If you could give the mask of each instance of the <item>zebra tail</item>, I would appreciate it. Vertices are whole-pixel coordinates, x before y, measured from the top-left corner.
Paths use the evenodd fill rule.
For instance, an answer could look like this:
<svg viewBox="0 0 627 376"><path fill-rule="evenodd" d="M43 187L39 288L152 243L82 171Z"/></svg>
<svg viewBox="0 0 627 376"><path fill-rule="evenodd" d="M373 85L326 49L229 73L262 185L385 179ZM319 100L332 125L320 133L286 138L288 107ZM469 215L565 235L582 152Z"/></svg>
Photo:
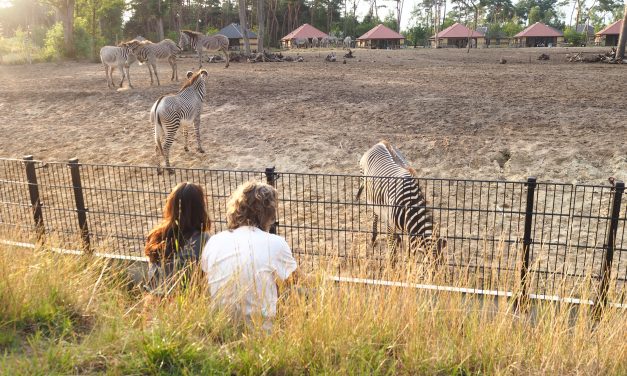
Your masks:
<svg viewBox="0 0 627 376"><path fill-rule="evenodd" d="M157 110L159 105L165 96L161 96L155 103L152 108L150 112L150 121L154 126L154 133L155 141L156 145L159 150L160 154L163 155L163 150L161 140L161 136L165 134Z"/></svg>

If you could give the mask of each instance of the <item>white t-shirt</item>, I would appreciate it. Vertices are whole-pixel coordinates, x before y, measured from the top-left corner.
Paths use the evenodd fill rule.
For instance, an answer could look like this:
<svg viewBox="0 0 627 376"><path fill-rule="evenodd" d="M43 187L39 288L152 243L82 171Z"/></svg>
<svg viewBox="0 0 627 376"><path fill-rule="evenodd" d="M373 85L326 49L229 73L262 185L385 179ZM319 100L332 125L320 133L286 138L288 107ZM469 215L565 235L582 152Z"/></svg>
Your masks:
<svg viewBox="0 0 627 376"><path fill-rule="evenodd" d="M277 290L275 278L287 279L297 266L287 242L281 237L250 226L243 226L234 230L224 231L211 237L202 252L201 263L202 269L206 273L212 298L216 299L221 306L235 310L248 318L254 315L261 314L265 320L272 318L276 315Z"/></svg>

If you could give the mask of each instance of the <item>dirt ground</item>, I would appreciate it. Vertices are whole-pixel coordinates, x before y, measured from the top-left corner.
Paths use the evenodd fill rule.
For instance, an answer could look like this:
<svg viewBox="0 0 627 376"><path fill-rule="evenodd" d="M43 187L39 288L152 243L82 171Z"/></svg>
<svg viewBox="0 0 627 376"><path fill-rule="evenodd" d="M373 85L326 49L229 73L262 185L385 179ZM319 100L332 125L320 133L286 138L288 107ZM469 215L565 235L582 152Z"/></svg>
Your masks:
<svg viewBox="0 0 627 376"><path fill-rule="evenodd" d="M327 51L298 51L306 60L301 63L233 63L227 70L222 63L204 64L210 75L210 94L202 115L202 142L207 154L185 153L181 142L175 143L170 156L173 166L256 170L275 165L279 171L359 174L358 161L362 153L382 138L396 144L424 177L521 180L533 174L541 181L606 184L609 176L627 180L627 108L622 86L627 82L627 66L565 62L565 54L579 49L554 48L550 49L480 49L469 52L455 49L355 50L356 58L334 63L324 62ZM131 66L131 76L135 89L108 90L102 65L82 62L66 62L20 66L0 66L0 157L20 157L31 153L38 159L64 161L75 156L85 163L137 164L148 165L154 162L153 131L148 119L150 107L159 96L176 91L182 82L171 83L168 63L159 64L162 86L151 86L146 66ZM197 66L196 58L179 59L179 77ZM549 53L550 61L535 60L540 53ZM508 64L497 63L502 56ZM285 54L296 56L296 50Z"/></svg>

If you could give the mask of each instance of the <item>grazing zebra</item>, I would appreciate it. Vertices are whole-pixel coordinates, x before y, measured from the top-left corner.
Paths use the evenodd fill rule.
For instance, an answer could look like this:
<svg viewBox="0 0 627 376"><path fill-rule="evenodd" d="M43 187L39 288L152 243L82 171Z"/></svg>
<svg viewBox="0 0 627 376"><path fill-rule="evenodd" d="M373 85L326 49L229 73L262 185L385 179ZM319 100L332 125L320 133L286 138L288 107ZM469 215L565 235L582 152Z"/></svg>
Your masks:
<svg viewBox="0 0 627 376"><path fill-rule="evenodd" d="M313 48L317 48L319 45L319 39L317 37L313 37L315 38L312 38L311 43L311 47Z"/></svg>
<svg viewBox="0 0 627 376"><path fill-rule="evenodd" d="M308 39L304 38L293 38L291 41L291 48L308 48L309 44L309 43Z"/></svg>
<svg viewBox="0 0 627 376"><path fill-rule="evenodd" d="M200 70L195 73L189 71L187 74L187 81L181 88L178 93L166 95L161 97L155 102L150 111L150 120L154 127L154 133L156 146L157 166L158 173L161 174L161 170L160 161L162 156L165 160L165 166L171 174L173 172L169 163L169 151L174 139L174 137L179 127L183 126L184 142L184 150L189 152L188 143L188 132L187 125L193 122L197 143L197 151L203 154L200 137L200 117L203 103L206 92L206 83L208 76L207 70Z"/></svg>
<svg viewBox="0 0 627 376"><path fill-rule="evenodd" d="M360 165L363 175L357 196L357 200L365 189L367 204L381 205L381 214L387 222L387 235L388 246L392 253L392 263L396 262L396 249L401 240L398 232L409 234L409 250L413 252L421 248L429 250L433 249L437 260L441 262L441 252L447 242L442 239L435 239L433 235L433 226L430 214L426 208L426 199L416 179L417 172L410 167L399 151L386 141L381 141L366 152L360 160ZM375 213L371 242L376 241L378 217Z"/></svg>
<svg viewBox="0 0 627 376"><path fill-rule="evenodd" d="M157 72L156 65L158 59L167 59L172 69L171 81L178 80L178 76L176 58L176 53L180 51L176 44L171 39L165 39L157 43L153 43L147 40L142 41L134 40L126 43L137 59L142 64L147 62L148 69L150 74L151 82L151 87L153 84L153 70L158 84L160 87L160 83Z"/></svg>
<svg viewBox="0 0 627 376"><path fill-rule="evenodd" d="M101 61L105 69L105 73L107 78L107 83L109 88L115 87L113 80L113 72L116 67L122 72L122 78L119 87L122 87L125 77L128 79L129 87L133 88L130 79L129 68L130 70L130 65L136 61L135 57L128 46L122 44L119 46L105 46L101 48L100 53Z"/></svg>
<svg viewBox="0 0 627 376"><path fill-rule="evenodd" d="M229 40L226 36L219 34L208 36L201 33L189 30L181 30L178 46L182 49L189 44L193 50L196 50L199 56L199 68L202 67L202 50L204 49L210 51L221 51L225 54L226 61L225 69L229 67L229 55L228 50L229 44Z"/></svg>

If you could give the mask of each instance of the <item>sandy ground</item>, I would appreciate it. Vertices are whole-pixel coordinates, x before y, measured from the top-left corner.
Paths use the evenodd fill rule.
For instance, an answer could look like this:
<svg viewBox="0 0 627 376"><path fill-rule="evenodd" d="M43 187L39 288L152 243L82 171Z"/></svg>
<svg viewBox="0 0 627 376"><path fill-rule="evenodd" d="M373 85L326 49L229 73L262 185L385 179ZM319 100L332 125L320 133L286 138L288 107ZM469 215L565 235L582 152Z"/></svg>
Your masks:
<svg viewBox="0 0 627 376"><path fill-rule="evenodd" d="M622 89L615 89L627 81L627 66L566 63L565 54L575 49L492 49L467 51L458 49L383 51L355 50L356 59L348 59L346 64L324 62L325 51L306 51L304 63L234 63L226 70L222 63L204 65L210 74L210 94L202 115L202 142L207 154L185 153L181 142L175 143L170 156L174 166L257 170L274 165L280 171L359 174L357 162L363 152L382 138L397 144L422 175L429 177L521 180L533 174L541 181L606 184L609 176L627 180L627 108ZM31 153L38 159L64 161L77 155L81 162L148 165L154 162L153 132L148 117L150 107L160 95L175 92L181 83L170 83L170 69L166 62L159 66L162 86L151 86L146 66L131 66L131 78L136 89L108 90L103 69L99 64L68 62L19 66L0 66L0 157L19 157ZM197 66L195 58L179 59L179 77ZM534 59L543 51L552 57L548 63ZM497 64L500 56L508 60L506 65Z"/></svg>

